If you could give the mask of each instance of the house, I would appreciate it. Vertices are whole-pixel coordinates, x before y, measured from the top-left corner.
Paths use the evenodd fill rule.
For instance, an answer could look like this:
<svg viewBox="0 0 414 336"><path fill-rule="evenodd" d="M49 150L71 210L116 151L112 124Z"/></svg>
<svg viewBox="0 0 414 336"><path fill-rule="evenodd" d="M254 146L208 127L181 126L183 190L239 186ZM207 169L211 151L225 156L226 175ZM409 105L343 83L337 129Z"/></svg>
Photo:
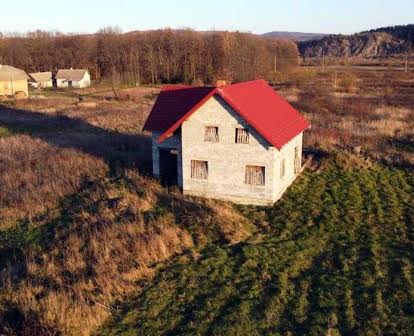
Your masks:
<svg viewBox="0 0 414 336"><path fill-rule="evenodd" d="M27 98L29 94L28 93L28 81L29 77L24 71L11 66L5 65L0 65L0 96L13 96L21 98Z"/></svg>
<svg viewBox="0 0 414 336"><path fill-rule="evenodd" d="M69 87L78 88L82 88L89 87L91 83L90 75L88 70L82 69L74 69L59 69L56 75L56 86L59 88L65 88Z"/></svg>
<svg viewBox="0 0 414 336"><path fill-rule="evenodd" d="M177 183L185 194L230 200L238 203L264 205L273 203L279 199L301 170L302 142L303 132L310 126L309 122L281 97L262 79L231 85L215 87L165 86L161 91L144 126L144 130L152 131L153 174L168 183Z"/></svg>
<svg viewBox="0 0 414 336"><path fill-rule="evenodd" d="M29 83L32 87L39 88L46 88L53 87L52 74L52 72L38 72L36 73L30 73L29 76L30 76Z"/></svg>

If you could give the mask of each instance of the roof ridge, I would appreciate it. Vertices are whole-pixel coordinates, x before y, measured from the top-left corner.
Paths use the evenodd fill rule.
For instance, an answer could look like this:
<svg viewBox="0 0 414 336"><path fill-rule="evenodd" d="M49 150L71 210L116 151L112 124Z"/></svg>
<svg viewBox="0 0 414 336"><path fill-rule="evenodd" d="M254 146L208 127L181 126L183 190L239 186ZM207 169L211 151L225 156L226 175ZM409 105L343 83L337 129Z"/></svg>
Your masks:
<svg viewBox="0 0 414 336"><path fill-rule="evenodd" d="M242 82L226 85L219 88L220 89L225 89L229 87L233 87L241 85L251 84L257 82L262 82L267 83L264 79L258 78L260 79L256 79Z"/></svg>
<svg viewBox="0 0 414 336"><path fill-rule="evenodd" d="M210 86L199 86L183 84L166 84L161 87L161 91L172 91L182 89L201 89L199 88L208 89L213 89L216 87Z"/></svg>
<svg viewBox="0 0 414 336"><path fill-rule="evenodd" d="M307 120L263 79L254 80L220 87L190 86L171 85L163 88L144 126L145 130L162 131L157 141L161 142L170 135L195 111L211 97L217 94L271 145L280 149L292 138L310 126ZM176 90L176 93L168 94L167 89Z"/></svg>

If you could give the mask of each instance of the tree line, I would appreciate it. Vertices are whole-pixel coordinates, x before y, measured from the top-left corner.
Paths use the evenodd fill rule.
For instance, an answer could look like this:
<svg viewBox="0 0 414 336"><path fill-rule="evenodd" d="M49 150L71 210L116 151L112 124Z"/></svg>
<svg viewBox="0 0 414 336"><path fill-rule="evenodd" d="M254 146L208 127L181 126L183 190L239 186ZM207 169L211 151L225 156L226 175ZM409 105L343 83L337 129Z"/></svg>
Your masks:
<svg viewBox="0 0 414 336"><path fill-rule="evenodd" d="M115 27L102 28L95 34L65 34L53 32L37 31L19 35L15 34L6 36L0 34L0 64L8 64L23 69L28 72L51 71L60 68L87 68L96 80L116 80L132 84L183 83L211 83L218 79L241 81L260 77L271 80L276 74L286 72L296 66L299 61L298 49L295 42L274 38L267 38L248 33L236 32L198 32L189 29L181 30L166 29L151 31L139 31L123 33Z"/></svg>
<svg viewBox="0 0 414 336"><path fill-rule="evenodd" d="M399 25L379 28L371 30L367 32L385 32L397 38L405 40L411 43L411 46L414 42L414 24L410 24L406 25Z"/></svg>

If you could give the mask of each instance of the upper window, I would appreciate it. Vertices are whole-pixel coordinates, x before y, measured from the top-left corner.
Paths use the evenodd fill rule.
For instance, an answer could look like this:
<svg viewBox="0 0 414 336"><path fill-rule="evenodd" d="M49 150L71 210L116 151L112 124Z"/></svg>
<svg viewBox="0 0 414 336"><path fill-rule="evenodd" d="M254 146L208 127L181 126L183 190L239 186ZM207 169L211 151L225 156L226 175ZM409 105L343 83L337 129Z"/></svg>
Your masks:
<svg viewBox="0 0 414 336"><path fill-rule="evenodd" d="M252 166L248 165L246 166L245 175L245 183L251 185L265 185L265 167L259 166Z"/></svg>
<svg viewBox="0 0 414 336"><path fill-rule="evenodd" d="M281 159L280 170L280 178L283 178L285 175L285 158L283 158Z"/></svg>
<svg viewBox="0 0 414 336"><path fill-rule="evenodd" d="M235 138L235 142L237 143L248 144L249 142L249 132L247 129L241 128L236 128Z"/></svg>
<svg viewBox="0 0 414 336"><path fill-rule="evenodd" d="M205 141L208 142L217 142L219 141L218 128L219 127L215 127L209 126L205 128Z"/></svg>
<svg viewBox="0 0 414 336"><path fill-rule="evenodd" d="M200 179L207 179L208 177L208 162L206 161L195 160L191 160L191 178Z"/></svg>

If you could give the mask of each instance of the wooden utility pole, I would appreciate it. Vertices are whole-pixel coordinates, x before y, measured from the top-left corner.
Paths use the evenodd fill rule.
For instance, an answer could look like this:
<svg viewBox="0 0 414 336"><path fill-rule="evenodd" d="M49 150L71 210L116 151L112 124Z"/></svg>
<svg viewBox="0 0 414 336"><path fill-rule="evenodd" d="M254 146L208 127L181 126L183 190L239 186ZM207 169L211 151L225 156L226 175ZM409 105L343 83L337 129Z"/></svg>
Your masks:
<svg viewBox="0 0 414 336"><path fill-rule="evenodd" d="M409 59L411 52L411 44L410 42L408 49L407 47L407 52L405 54L405 72L408 72L408 65Z"/></svg>
<svg viewBox="0 0 414 336"><path fill-rule="evenodd" d="M140 61L139 56L138 54L137 67L137 79L138 85L141 85L141 80L140 65Z"/></svg>
<svg viewBox="0 0 414 336"><path fill-rule="evenodd" d="M324 74L325 70L325 58L324 51L322 51L322 60L321 58L322 66L322 71Z"/></svg>
<svg viewBox="0 0 414 336"><path fill-rule="evenodd" d="M408 40L407 43L405 59L405 72L408 72L409 58L409 56L412 52L412 40L411 35L410 33L407 39Z"/></svg>
<svg viewBox="0 0 414 336"><path fill-rule="evenodd" d="M277 56L275 53L274 58L274 71L276 74L277 70Z"/></svg>
<svg viewBox="0 0 414 336"><path fill-rule="evenodd" d="M408 72L408 58L409 52L407 51L405 55L405 72Z"/></svg>

